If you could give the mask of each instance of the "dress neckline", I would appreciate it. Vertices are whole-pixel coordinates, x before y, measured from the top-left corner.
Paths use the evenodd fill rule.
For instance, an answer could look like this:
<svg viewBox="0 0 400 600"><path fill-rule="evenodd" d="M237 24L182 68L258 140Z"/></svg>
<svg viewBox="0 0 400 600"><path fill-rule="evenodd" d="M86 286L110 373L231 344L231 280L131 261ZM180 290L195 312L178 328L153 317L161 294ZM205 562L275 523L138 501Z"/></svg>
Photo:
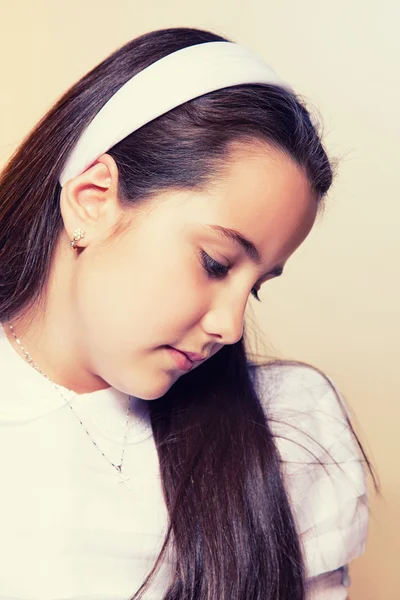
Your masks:
<svg viewBox="0 0 400 600"><path fill-rule="evenodd" d="M58 391L53 383L32 367L9 341L3 324L0 322L0 373L3 390L0 397L0 421L27 421L36 419L54 411L64 408L70 410L66 404L70 404L75 411L85 416L85 421L88 425L93 426L105 437L111 441L122 443L125 431L127 409L129 404L130 410L126 444L136 443L151 436L152 432L148 407L148 401L127 394L111 386L107 388L87 393L79 394L61 385L57 384Z"/></svg>

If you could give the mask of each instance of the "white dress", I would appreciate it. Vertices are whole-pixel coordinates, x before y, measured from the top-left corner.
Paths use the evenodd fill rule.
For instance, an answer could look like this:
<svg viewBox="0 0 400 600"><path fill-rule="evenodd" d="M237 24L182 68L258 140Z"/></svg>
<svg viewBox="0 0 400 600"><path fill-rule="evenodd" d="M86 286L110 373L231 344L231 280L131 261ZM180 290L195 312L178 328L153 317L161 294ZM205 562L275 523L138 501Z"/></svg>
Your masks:
<svg viewBox="0 0 400 600"><path fill-rule="evenodd" d="M70 407L49 381L31 367L12 346L0 325L0 470L1 474L0 515L0 600L128 600L139 587L158 555L166 529L167 513L161 490L158 458L148 416L148 401L133 398L123 466L131 490L120 479L119 475L95 447ZM275 393L265 405L282 459L285 482L306 558L308 600L343 600L347 598L347 563L364 552L367 537L369 509L365 473L358 451L345 422L345 404L340 405L326 380L310 367L274 367L277 376ZM88 431L106 456L116 464L120 463L129 396L113 388L80 395L61 388ZM167 586L169 565L166 561L144 599L160 600ZM316 458L300 446L305 446L324 462L330 460L324 449L328 449L331 457L341 463L340 468L333 464L322 467L315 463Z"/></svg>

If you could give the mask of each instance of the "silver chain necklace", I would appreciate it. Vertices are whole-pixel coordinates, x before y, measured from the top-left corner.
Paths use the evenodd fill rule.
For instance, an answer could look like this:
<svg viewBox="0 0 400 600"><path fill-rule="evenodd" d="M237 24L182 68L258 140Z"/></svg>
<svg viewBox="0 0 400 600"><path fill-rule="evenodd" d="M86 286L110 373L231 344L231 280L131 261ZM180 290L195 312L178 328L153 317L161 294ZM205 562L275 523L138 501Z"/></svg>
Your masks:
<svg viewBox="0 0 400 600"><path fill-rule="evenodd" d="M22 345L19 339L14 332L13 326L9 323L10 330L18 345L23 352L25 357L30 365L49 381L50 381L60 394L77 418L93 443L107 461L118 473L120 477L120 481L117 483L124 483L129 490L132 490L128 482L130 478L122 473L122 467L126 440L128 429L129 413L131 396L129 396L128 407L126 415L126 419L125 434L121 458L120 464L116 465L111 461L107 457L93 439L83 424L75 410L73 408L68 400L59 388L56 383L51 380L38 366L33 360L29 354Z"/></svg>

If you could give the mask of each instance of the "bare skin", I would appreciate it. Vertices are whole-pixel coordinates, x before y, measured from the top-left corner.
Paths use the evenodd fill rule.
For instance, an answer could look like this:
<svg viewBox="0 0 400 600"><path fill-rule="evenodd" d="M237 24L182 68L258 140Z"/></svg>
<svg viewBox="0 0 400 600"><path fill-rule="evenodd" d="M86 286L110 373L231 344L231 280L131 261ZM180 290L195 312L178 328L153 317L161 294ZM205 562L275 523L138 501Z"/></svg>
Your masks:
<svg viewBox="0 0 400 600"><path fill-rule="evenodd" d="M305 173L289 157L260 143L235 146L222 177L201 192L171 190L140 206L127 209L118 199L118 168L110 155L104 153L94 165L65 185L60 199L64 228L59 238L43 303L13 322L15 332L36 363L52 380L80 394L112 386L126 393L149 400L161 397L184 372L178 369L166 349L166 345L211 356L226 344L235 344L242 336L245 311L251 292L273 277L274 267L282 266L309 235L317 214L317 203ZM260 255L259 264L255 264L243 249L208 229L209 224L237 230L255 245ZM229 273L218 278L209 277L204 267L199 251L204 251L214 260L230 268ZM85 237L78 243L80 251L71 249L69 243L77 227L85 230ZM9 328L5 327L10 344L20 353ZM120 221L125 227L116 235L110 235Z"/></svg>

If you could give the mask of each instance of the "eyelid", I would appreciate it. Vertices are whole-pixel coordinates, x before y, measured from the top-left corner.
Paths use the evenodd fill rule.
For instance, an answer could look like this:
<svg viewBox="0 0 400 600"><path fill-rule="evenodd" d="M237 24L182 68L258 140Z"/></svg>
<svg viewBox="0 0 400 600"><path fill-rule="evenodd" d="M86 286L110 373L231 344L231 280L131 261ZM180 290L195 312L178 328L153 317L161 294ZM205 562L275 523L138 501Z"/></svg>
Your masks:
<svg viewBox="0 0 400 600"><path fill-rule="evenodd" d="M215 251L205 252L207 251L203 250L213 261L218 262L226 269L231 270L235 266L236 260L234 259L230 259L217 250L217 254L223 257L223 259L227 261L228 264L224 264L221 259L217 256ZM253 287L257 292L260 291L262 285L268 281L274 278L274 276L271 272L271 274L263 277L257 281Z"/></svg>
<svg viewBox="0 0 400 600"><path fill-rule="evenodd" d="M203 229L207 231L211 231L213 237L217 240L222 240L224 247L227 243L241 254L245 253L250 259L254 263L258 266L261 264L261 259L260 254L255 244L238 232L234 230L217 225L209 224L202 224ZM262 281L264 282L279 276L282 275L285 264L283 262L282 266L278 266L270 271L266 276L269 278ZM233 265L229 260L231 268Z"/></svg>
<svg viewBox="0 0 400 600"><path fill-rule="evenodd" d="M261 285L275 278L280 276L283 272L283 268L279 267L274 270L264 275L257 281L255 285L258 286L258 290L261 286ZM219 251L217 250L220 256L221 256L226 260L228 264L223 266L230 268L230 269L234 267L237 261L237 258L230 259ZM215 260L219 260L216 257Z"/></svg>
<svg viewBox="0 0 400 600"><path fill-rule="evenodd" d="M218 250L215 251L214 249L209 251L207 249L202 251L206 252L213 260L220 262L222 263L224 267L229 268L229 269L233 267L234 261L233 261L223 254ZM227 262L227 264L223 264L222 260Z"/></svg>
<svg viewBox="0 0 400 600"><path fill-rule="evenodd" d="M223 265L223 264L216 260L206 252L200 248L200 254L202 264L203 262L203 267L210 277L224 278L227 276L231 268ZM251 290L251 295L261 302L260 298L258 296L259 288L258 290L254 285ZM206 264L211 262L212 263L211 267Z"/></svg>

